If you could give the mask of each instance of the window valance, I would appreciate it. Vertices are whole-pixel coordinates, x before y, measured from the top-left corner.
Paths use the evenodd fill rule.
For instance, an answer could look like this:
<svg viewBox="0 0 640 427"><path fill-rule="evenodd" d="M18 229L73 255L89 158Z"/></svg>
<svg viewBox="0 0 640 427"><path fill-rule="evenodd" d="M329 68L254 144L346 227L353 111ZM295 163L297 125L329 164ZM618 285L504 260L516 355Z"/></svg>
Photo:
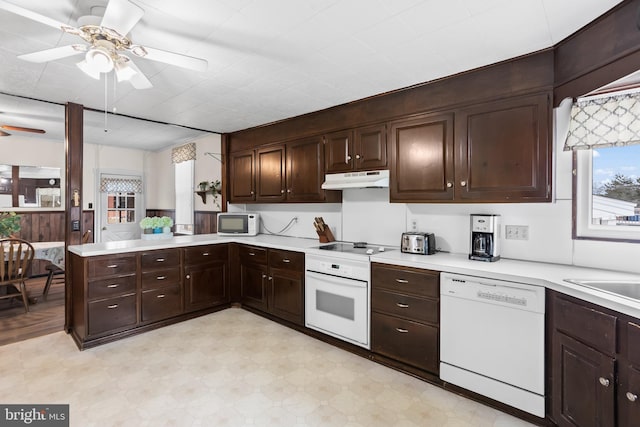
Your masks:
<svg viewBox="0 0 640 427"><path fill-rule="evenodd" d="M123 193L142 193L142 180L135 178L122 178L106 177L102 177L100 183L100 192L107 193L114 193L118 192Z"/></svg>
<svg viewBox="0 0 640 427"><path fill-rule="evenodd" d="M588 149L598 147L623 146L635 144L640 144L640 92L579 100L573 104L569 132L564 148L565 151L579 149Z"/></svg>
<svg viewBox="0 0 640 427"><path fill-rule="evenodd" d="M196 143L189 143L172 149L172 163L179 163L190 160L196 160Z"/></svg>

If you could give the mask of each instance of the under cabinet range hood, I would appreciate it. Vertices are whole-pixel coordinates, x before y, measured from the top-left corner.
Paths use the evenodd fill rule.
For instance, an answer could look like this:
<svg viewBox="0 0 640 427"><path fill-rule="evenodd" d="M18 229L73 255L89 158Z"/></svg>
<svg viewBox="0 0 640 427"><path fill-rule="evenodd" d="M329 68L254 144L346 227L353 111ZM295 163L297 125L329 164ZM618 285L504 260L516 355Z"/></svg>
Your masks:
<svg viewBox="0 0 640 427"><path fill-rule="evenodd" d="M329 174L325 174L325 181L320 188L327 190L337 190L353 188L384 188L389 187L389 170L377 170L373 171L360 171L343 173Z"/></svg>

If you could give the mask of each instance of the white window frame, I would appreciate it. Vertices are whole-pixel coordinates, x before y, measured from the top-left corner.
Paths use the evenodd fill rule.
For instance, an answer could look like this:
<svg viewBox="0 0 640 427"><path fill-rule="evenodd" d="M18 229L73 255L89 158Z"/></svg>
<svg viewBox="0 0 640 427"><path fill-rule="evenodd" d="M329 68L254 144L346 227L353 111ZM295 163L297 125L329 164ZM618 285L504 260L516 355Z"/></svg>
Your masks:
<svg viewBox="0 0 640 427"><path fill-rule="evenodd" d="M573 172L575 176L574 185L575 208L574 229L575 239L606 240L613 241L640 242L640 227L636 227L620 225L599 225L593 224L592 193L593 149L574 150L574 165Z"/></svg>

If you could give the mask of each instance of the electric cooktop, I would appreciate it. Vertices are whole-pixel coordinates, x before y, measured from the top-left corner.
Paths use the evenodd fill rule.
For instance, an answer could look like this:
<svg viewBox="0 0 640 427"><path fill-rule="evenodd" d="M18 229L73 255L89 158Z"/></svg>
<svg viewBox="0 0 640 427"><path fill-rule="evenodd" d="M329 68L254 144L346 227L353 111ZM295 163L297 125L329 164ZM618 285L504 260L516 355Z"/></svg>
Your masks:
<svg viewBox="0 0 640 427"><path fill-rule="evenodd" d="M379 245L369 244L365 242L333 242L318 247L317 249L324 250L331 252L335 252L355 254L370 255L381 252L388 251L394 249Z"/></svg>

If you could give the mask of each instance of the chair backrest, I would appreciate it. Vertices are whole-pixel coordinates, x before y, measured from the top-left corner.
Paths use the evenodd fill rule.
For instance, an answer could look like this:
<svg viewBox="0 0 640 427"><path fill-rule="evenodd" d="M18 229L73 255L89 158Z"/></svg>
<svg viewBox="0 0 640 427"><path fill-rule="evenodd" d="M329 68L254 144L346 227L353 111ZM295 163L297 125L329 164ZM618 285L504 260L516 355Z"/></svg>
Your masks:
<svg viewBox="0 0 640 427"><path fill-rule="evenodd" d="M90 239L91 235L91 230L88 230L84 232L82 236L82 244L88 243Z"/></svg>
<svg viewBox="0 0 640 427"><path fill-rule="evenodd" d="M9 238L0 240L0 281L5 281L22 280L28 272L34 257L34 248L30 243L24 240L16 238Z"/></svg>

